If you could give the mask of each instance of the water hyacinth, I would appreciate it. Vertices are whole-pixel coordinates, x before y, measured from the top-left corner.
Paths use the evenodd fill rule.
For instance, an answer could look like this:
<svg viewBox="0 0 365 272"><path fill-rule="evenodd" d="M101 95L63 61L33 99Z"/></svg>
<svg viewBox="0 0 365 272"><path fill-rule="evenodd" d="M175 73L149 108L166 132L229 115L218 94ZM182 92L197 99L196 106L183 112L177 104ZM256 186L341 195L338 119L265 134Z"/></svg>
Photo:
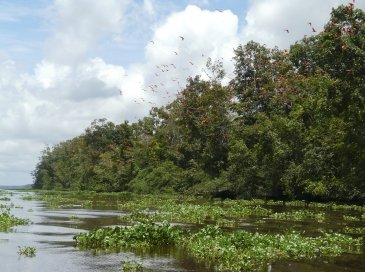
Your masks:
<svg viewBox="0 0 365 272"><path fill-rule="evenodd" d="M159 224L149 221L143 221L129 227L123 226L110 227L97 229L88 233L82 233L73 237L78 247L86 249L105 249L118 250L124 248L137 248L164 245L174 245L182 236L183 230L177 227L173 226L166 222Z"/></svg>
<svg viewBox="0 0 365 272"><path fill-rule="evenodd" d="M10 213L10 208L1 208L0 211L0 231L2 232L6 232L10 230L12 228L11 227L19 225L26 225L30 223L31 222L27 219L24 219L16 217Z"/></svg>
<svg viewBox="0 0 365 272"><path fill-rule="evenodd" d="M36 249L35 247L27 246L23 246L25 247L18 246L18 255L22 255L28 257L35 257L36 255Z"/></svg>
<svg viewBox="0 0 365 272"><path fill-rule="evenodd" d="M361 239L357 239L341 234L324 234L319 237L306 237L296 232L292 232L284 234L263 234L240 231L232 233L224 233L218 226L207 226L186 240L185 245L191 255L218 271L260 271L265 268L266 264L274 261L290 259L311 259L321 257L330 257L337 256L344 253L360 253Z"/></svg>
<svg viewBox="0 0 365 272"><path fill-rule="evenodd" d="M318 222L324 222L326 218L326 217L325 213L317 213L307 210L300 210L298 211L290 212L274 213L270 215L271 218L279 220L288 220L297 221L314 220Z"/></svg>

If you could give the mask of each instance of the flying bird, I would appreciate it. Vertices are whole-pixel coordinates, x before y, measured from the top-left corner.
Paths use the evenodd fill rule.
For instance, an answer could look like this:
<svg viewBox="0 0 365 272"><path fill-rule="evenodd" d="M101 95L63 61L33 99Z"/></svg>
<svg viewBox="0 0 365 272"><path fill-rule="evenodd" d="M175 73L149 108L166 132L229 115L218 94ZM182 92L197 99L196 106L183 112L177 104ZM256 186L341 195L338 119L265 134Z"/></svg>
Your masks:
<svg viewBox="0 0 365 272"><path fill-rule="evenodd" d="M183 36L178 36L180 37L183 42L184 38Z"/></svg>
<svg viewBox="0 0 365 272"><path fill-rule="evenodd" d="M316 30L313 26L312 28L312 32L316 32Z"/></svg>
<svg viewBox="0 0 365 272"><path fill-rule="evenodd" d="M174 50L175 55L177 55L179 54L175 51Z"/></svg>
<svg viewBox="0 0 365 272"><path fill-rule="evenodd" d="M288 29L284 29L285 32L289 33L289 30Z"/></svg>
<svg viewBox="0 0 365 272"><path fill-rule="evenodd" d="M150 42L150 43L154 44L154 41L152 40L148 42Z"/></svg>

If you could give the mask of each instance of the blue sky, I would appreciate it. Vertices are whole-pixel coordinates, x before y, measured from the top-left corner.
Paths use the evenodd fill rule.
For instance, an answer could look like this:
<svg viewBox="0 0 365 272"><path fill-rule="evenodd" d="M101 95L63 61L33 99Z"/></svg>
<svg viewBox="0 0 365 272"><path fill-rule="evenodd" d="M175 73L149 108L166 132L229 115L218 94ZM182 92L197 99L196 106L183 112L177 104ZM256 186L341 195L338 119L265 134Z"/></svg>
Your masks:
<svg viewBox="0 0 365 272"><path fill-rule="evenodd" d="M277 46L283 50L305 35L314 35L307 22L313 23L319 33L327 21L332 8L341 4L347 4L349 0L189 0L177 1L155 0L0 0L0 127L0 184L23 184L32 183L30 172L34 169L42 149L81 134L95 118L106 118L112 122L135 121L147 115L151 107L163 105L174 99L178 91L183 88L187 77L201 74L208 57L222 60L227 73L226 83L232 75L233 65L231 60L235 46L254 40L270 47ZM365 9L365 1L357 0L356 7ZM289 29L291 33L286 33L283 29Z"/></svg>

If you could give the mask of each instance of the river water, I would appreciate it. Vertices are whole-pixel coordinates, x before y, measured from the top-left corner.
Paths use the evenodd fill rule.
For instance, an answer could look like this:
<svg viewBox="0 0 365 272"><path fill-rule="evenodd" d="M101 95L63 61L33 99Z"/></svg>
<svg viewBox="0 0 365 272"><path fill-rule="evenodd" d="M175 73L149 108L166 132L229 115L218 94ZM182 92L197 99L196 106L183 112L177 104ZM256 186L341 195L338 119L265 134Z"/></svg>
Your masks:
<svg viewBox="0 0 365 272"><path fill-rule="evenodd" d="M0 272L70 272L93 271L102 272L121 271L122 267L121 261L136 261L143 264L144 271L212 271L196 263L186 253L172 249L162 249L152 252L132 252L128 251L117 253L105 253L80 250L74 246L73 235L99 227L121 224L118 218L121 214L121 210L104 208L85 209L78 207L73 207L65 209L52 209L45 207L44 202L33 200L23 200L22 196L30 193L20 192L13 192L8 195L12 201L0 201L3 205L15 204L10 213L18 217L30 219L33 224L14 227L9 233L0 232ZM365 272L365 254L361 255L345 255L326 262L321 261L313 262L291 262L275 263L271 268L271 272L349 272ZM36 248L36 257L28 257L18 254L19 247L30 246ZM271 226L266 224L265 227L277 231L286 226L274 222ZM247 221L247 229L258 227ZM307 227L296 222L298 229Z"/></svg>

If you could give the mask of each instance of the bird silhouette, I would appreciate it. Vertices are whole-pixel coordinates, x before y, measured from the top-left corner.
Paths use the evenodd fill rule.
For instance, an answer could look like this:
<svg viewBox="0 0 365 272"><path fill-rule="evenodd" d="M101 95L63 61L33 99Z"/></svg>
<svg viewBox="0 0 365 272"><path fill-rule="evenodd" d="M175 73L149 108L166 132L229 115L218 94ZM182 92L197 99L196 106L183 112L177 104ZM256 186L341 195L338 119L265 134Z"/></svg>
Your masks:
<svg viewBox="0 0 365 272"><path fill-rule="evenodd" d="M284 29L285 32L289 33L289 30L288 29Z"/></svg>
<svg viewBox="0 0 365 272"><path fill-rule="evenodd" d="M178 36L180 37L183 42L184 38L183 36Z"/></svg>

